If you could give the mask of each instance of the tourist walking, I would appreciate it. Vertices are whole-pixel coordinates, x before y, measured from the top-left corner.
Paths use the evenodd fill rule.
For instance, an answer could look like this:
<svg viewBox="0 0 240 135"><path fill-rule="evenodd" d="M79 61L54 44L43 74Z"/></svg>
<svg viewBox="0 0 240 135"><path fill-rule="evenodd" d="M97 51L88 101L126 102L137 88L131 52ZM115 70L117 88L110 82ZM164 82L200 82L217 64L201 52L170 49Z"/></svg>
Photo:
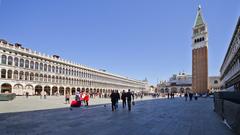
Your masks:
<svg viewBox="0 0 240 135"><path fill-rule="evenodd" d="M198 98L198 94L196 92L194 97L196 101Z"/></svg>
<svg viewBox="0 0 240 135"><path fill-rule="evenodd" d="M169 100L170 93L169 94L168 92L167 97Z"/></svg>
<svg viewBox="0 0 240 135"><path fill-rule="evenodd" d="M120 99L120 95L117 89L116 91L116 98L115 109L119 108L118 107L118 102Z"/></svg>
<svg viewBox="0 0 240 135"><path fill-rule="evenodd" d="M126 94L124 89L123 92L121 96L122 102L122 107L125 108L126 104Z"/></svg>
<svg viewBox="0 0 240 135"><path fill-rule="evenodd" d="M126 94L128 106L128 110L131 111L131 104L132 96L134 101L134 97L130 90L130 88Z"/></svg>
<svg viewBox="0 0 240 135"><path fill-rule="evenodd" d="M26 98L28 98L29 94L30 93L26 92Z"/></svg>
<svg viewBox="0 0 240 135"><path fill-rule="evenodd" d="M85 97L84 98L86 105L84 106L88 106L89 104L89 93L86 93Z"/></svg>
<svg viewBox="0 0 240 135"><path fill-rule="evenodd" d="M84 99L86 95L84 91L81 93L80 101L81 100L85 105L86 103L85 99Z"/></svg>
<svg viewBox="0 0 240 135"><path fill-rule="evenodd" d="M186 102L188 98L188 94L186 93L184 94L185 100Z"/></svg>
<svg viewBox="0 0 240 135"><path fill-rule="evenodd" d="M70 103L70 94L67 92L65 96L65 103L68 104Z"/></svg>
<svg viewBox="0 0 240 135"><path fill-rule="evenodd" d="M190 100L188 101L192 101L193 95L193 93L189 93L189 98Z"/></svg>
<svg viewBox="0 0 240 135"><path fill-rule="evenodd" d="M110 95L111 100L112 104L112 111L115 111L116 106L115 108L116 102L116 94L112 89L112 91Z"/></svg>
<svg viewBox="0 0 240 135"><path fill-rule="evenodd" d="M75 100L78 101L80 101L80 93L81 92L77 91L75 96Z"/></svg>
<svg viewBox="0 0 240 135"><path fill-rule="evenodd" d="M48 98L47 97L47 94L45 90L44 92L44 99Z"/></svg>

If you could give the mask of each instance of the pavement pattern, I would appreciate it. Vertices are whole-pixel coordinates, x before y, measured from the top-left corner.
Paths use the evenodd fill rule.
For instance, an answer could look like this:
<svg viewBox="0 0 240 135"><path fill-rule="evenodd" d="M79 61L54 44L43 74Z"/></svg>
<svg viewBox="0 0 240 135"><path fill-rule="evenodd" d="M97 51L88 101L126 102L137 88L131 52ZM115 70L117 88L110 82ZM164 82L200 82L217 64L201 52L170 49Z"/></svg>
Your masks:
<svg viewBox="0 0 240 135"><path fill-rule="evenodd" d="M213 110L213 99L209 98L201 98L196 101L186 101L182 98L177 98L173 99L157 99L137 102L130 113L126 108L124 110L120 105L118 110L112 113L110 105L104 107L103 105L88 107L74 108L71 110L68 108L55 109L35 111L10 113L4 113L0 114L0 135L25 134L30 134L28 135L37 134L41 135L48 134L52 134L63 135L67 134L92 135L235 135L221 120Z"/></svg>

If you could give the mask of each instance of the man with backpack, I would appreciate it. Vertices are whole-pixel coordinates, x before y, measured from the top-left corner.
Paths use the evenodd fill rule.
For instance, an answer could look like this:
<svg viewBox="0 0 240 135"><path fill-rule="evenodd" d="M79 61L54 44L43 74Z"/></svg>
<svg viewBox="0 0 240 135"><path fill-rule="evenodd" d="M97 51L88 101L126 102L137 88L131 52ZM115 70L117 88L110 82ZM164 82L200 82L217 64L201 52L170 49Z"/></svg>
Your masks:
<svg viewBox="0 0 240 135"><path fill-rule="evenodd" d="M126 94L128 105L128 110L131 111L131 104L132 96L134 101L134 95L131 93L130 88Z"/></svg>
<svg viewBox="0 0 240 135"><path fill-rule="evenodd" d="M122 105L124 109L126 105L126 94L124 89L121 96L122 101Z"/></svg>

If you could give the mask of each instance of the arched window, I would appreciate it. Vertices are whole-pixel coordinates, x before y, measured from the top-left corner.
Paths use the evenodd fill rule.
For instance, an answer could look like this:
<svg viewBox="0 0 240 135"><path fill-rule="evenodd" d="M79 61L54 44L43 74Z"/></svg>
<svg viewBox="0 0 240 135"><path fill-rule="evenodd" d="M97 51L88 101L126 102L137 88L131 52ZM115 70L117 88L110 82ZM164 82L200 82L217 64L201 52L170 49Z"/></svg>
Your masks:
<svg viewBox="0 0 240 135"><path fill-rule="evenodd" d="M56 66L56 73L58 73L58 66Z"/></svg>
<svg viewBox="0 0 240 135"><path fill-rule="evenodd" d="M34 69L34 62L32 60L30 63L30 69Z"/></svg>
<svg viewBox="0 0 240 135"><path fill-rule="evenodd" d="M29 73L27 72L25 72L25 80L29 80Z"/></svg>
<svg viewBox="0 0 240 135"><path fill-rule="evenodd" d="M66 70L66 74L67 76L69 72L67 68Z"/></svg>
<svg viewBox="0 0 240 135"><path fill-rule="evenodd" d="M38 70L39 64L38 62L35 62L35 70Z"/></svg>
<svg viewBox="0 0 240 135"><path fill-rule="evenodd" d="M56 77L56 83L60 82L59 81L59 79L57 75Z"/></svg>
<svg viewBox="0 0 240 135"><path fill-rule="evenodd" d="M55 66L52 66L52 72L55 73Z"/></svg>
<svg viewBox="0 0 240 135"><path fill-rule="evenodd" d="M6 71L7 70L3 69L1 71L1 78L6 78Z"/></svg>
<svg viewBox="0 0 240 135"><path fill-rule="evenodd" d="M218 84L218 81L216 80L214 80L214 84Z"/></svg>
<svg viewBox="0 0 240 135"><path fill-rule="evenodd" d="M51 65L48 65L48 72L51 72Z"/></svg>
<svg viewBox="0 0 240 135"><path fill-rule="evenodd" d="M38 81L39 80L38 76L39 77L37 73L35 73L35 81Z"/></svg>
<svg viewBox="0 0 240 135"><path fill-rule="evenodd" d="M65 74L65 68L63 68L62 74Z"/></svg>
<svg viewBox="0 0 240 135"><path fill-rule="evenodd" d="M60 66L59 71L60 75L62 72L62 68Z"/></svg>
<svg viewBox="0 0 240 135"><path fill-rule="evenodd" d="M14 72L13 78L14 80L18 80L18 71L16 69Z"/></svg>
<svg viewBox="0 0 240 135"><path fill-rule="evenodd" d="M44 71L47 71L47 64L44 64Z"/></svg>
<svg viewBox="0 0 240 135"><path fill-rule="evenodd" d="M29 60L26 60L25 63L25 68L29 68Z"/></svg>
<svg viewBox="0 0 240 135"><path fill-rule="evenodd" d="M43 74L40 74L40 81L43 81Z"/></svg>
<svg viewBox="0 0 240 135"><path fill-rule="evenodd" d="M20 80L23 80L24 76L24 72L22 71L21 70L19 77Z"/></svg>
<svg viewBox="0 0 240 135"><path fill-rule="evenodd" d="M43 63L40 63L40 70L43 70Z"/></svg>
<svg viewBox="0 0 240 135"><path fill-rule="evenodd" d="M69 75L72 75L72 71L73 70L69 69Z"/></svg>
<svg viewBox="0 0 240 135"><path fill-rule="evenodd" d="M16 56L14 59L14 66L17 66L17 68L19 64L19 60Z"/></svg>
<svg viewBox="0 0 240 135"><path fill-rule="evenodd" d="M47 82L47 75L44 75L44 82Z"/></svg>
<svg viewBox="0 0 240 135"><path fill-rule="evenodd" d="M6 64L6 57L7 59L6 55L2 55L1 62L2 64Z"/></svg>
<svg viewBox="0 0 240 135"><path fill-rule="evenodd" d="M24 67L24 59L20 59L20 67Z"/></svg>
<svg viewBox="0 0 240 135"><path fill-rule="evenodd" d="M7 76L8 79L12 79L12 70L8 70L8 76L7 74L8 78Z"/></svg>
<svg viewBox="0 0 240 135"><path fill-rule="evenodd" d="M59 77L61 78L60 83L63 84L65 83L65 78L63 77L64 78Z"/></svg>
<svg viewBox="0 0 240 135"><path fill-rule="evenodd" d="M60 75L58 82L61 83L62 83L62 77Z"/></svg>
<svg viewBox="0 0 240 135"><path fill-rule="evenodd" d="M48 78L48 82L51 82L51 76L49 74Z"/></svg>
<svg viewBox="0 0 240 135"><path fill-rule="evenodd" d="M34 81L34 73L30 73L30 80L33 81Z"/></svg>
<svg viewBox="0 0 240 135"><path fill-rule="evenodd" d="M65 83L68 84L68 79L67 77Z"/></svg>
<svg viewBox="0 0 240 135"><path fill-rule="evenodd" d="M52 82L55 83L55 76L52 76Z"/></svg>
<svg viewBox="0 0 240 135"><path fill-rule="evenodd" d="M8 56L8 65L12 65L13 61L13 57L12 56Z"/></svg>

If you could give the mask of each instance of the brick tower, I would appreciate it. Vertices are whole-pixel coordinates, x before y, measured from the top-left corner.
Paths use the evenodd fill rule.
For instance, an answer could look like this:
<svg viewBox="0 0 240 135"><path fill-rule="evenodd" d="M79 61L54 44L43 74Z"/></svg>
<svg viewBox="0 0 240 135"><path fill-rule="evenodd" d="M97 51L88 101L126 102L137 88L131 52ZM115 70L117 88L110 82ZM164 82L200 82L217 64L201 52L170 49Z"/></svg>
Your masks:
<svg viewBox="0 0 240 135"><path fill-rule="evenodd" d="M202 15L201 8L199 5L198 9L197 14L193 28L192 45L192 91L195 93L208 93L208 33L207 26L204 21Z"/></svg>

